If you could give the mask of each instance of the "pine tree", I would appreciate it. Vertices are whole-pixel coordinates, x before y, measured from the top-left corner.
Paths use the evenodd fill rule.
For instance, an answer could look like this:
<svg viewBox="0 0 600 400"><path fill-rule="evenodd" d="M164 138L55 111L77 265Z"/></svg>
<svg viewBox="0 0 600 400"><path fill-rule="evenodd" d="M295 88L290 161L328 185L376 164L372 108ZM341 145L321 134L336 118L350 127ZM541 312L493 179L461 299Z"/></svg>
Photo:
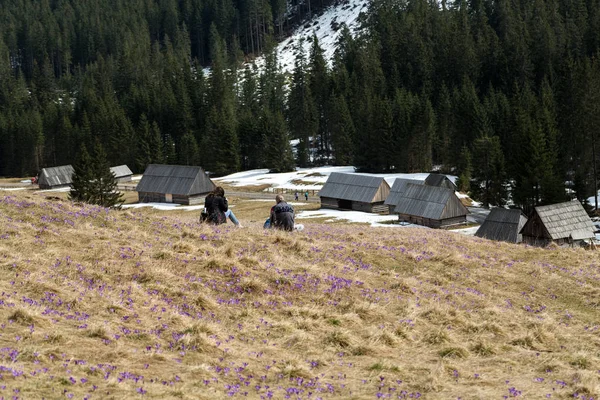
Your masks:
<svg viewBox="0 0 600 400"><path fill-rule="evenodd" d="M332 103L330 107L331 113L329 121L330 125L328 130L331 132L334 161L336 165L351 165L354 155L353 143L355 134L355 130L349 109L343 96L338 96L332 99Z"/></svg>
<svg viewBox="0 0 600 400"><path fill-rule="evenodd" d="M106 207L113 207L120 208L123 201L123 196L117 189L117 181L113 173L110 168L106 154L101 144L98 140L94 147L93 169L95 177L91 182L91 192L92 194L91 203Z"/></svg>
<svg viewBox="0 0 600 400"><path fill-rule="evenodd" d="M293 157L289 141L289 137L283 114L279 111L272 112L268 110L264 110L264 114L262 120L263 123L262 130L268 139L266 141L267 148L265 156L266 167L272 172L285 172L293 170L294 164Z"/></svg>
<svg viewBox="0 0 600 400"><path fill-rule="evenodd" d="M331 155L331 150L330 135L328 131L328 111L326 108L328 104L329 92L329 76L323 50L320 46L316 33L312 39L312 43L309 56L309 61L308 65L309 71L309 79L310 91L313 97L313 103L315 106L316 112L317 130L318 154L321 163L326 163L329 159Z"/></svg>
<svg viewBox="0 0 600 400"><path fill-rule="evenodd" d="M90 156L85 145L81 145L77 162L73 165L74 171L72 178L72 185L69 195L69 199L73 201L79 201L91 204L99 205L105 207L119 207L122 202L122 194L117 191L117 181L109 166L105 152L98 139L95 144L93 157Z"/></svg>
<svg viewBox="0 0 600 400"><path fill-rule="evenodd" d="M465 193L469 193L471 187L472 165L472 158L471 153L465 145L461 151L460 156L457 162L457 168L459 175L458 179L456 183L459 191Z"/></svg>
<svg viewBox="0 0 600 400"><path fill-rule="evenodd" d="M317 124L316 111L311 93L306 70L306 63L302 39L298 43L294 69L290 91L288 98L288 119L292 139L298 139L297 153L296 157L297 163L300 167L308 167L311 161L311 157L310 138L315 138Z"/></svg>
<svg viewBox="0 0 600 400"><path fill-rule="evenodd" d="M502 206L506 203L507 197L506 182L507 184L504 162L504 157L498 136L484 136L475 140L473 147L473 158L478 161L473 165L473 185L470 187L474 197L481 201L485 207L489 207L489 205Z"/></svg>
<svg viewBox="0 0 600 400"><path fill-rule="evenodd" d="M88 203L92 203L93 196L92 181L96 179L93 161L88 152L85 144L81 143L76 162L73 165L74 172L72 176L72 180L71 189L68 196L70 200Z"/></svg>
<svg viewBox="0 0 600 400"><path fill-rule="evenodd" d="M136 156L136 162L135 167L137 171L144 171L147 165L152 163L153 154L157 151L151 147L150 138L150 125L145 114L141 114L140 120L138 124L138 128L136 134L137 143Z"/></svg>
<svg viewBox="0 0 600 400"><path fill-rule="evenodd" d="M545 136L545 163L546 167L542 181L542 190L541 194L544 204L554 204L564 201L566 197L564 183L564 174L561 170L560 164L558 143L559 137L553 92L547 80L542 82L540 116L541 128Z"/></svg>
<svg viewBox="0 0 600 400"><path fill-rule="evenodd" d="M198 146L196 141L193 135L188 131L180 140L179 146L180 150L178 155L179 157L179 165L198 165Z"/></svg>

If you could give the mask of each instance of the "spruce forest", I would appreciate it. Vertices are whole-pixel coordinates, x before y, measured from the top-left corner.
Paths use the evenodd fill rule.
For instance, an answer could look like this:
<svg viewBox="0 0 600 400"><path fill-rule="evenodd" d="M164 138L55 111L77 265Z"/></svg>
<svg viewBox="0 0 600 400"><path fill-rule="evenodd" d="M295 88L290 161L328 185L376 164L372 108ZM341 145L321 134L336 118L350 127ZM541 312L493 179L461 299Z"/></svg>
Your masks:
<svg viewBox="0 0 600 400"><path fill-rule="evenodd" d="M3 0L0 12L0 176L34 176L40 168L73 163L83 143L90 150L98 140L102 144L110 165L128 164L135 172L142 172L148 163L199 165L218 175L245 169L264 168L281 171L312 165L352 165L365 172L423 172L439 166L442 172L458 174L462 190L470 190L485 204L505 204L509 185L514 203L525 207L565 200L565 185L581 200L591 195L596 189L600 109L600 0L478 0L449 2L430 0L373 0L361 18L361 27L354 35L343 23L333 59L327 61L316 37L310 39L310 51L297 50L294 71L285 74L278 65L276 43L332 2L327 1L239 0ZM247 61L259 56L265 56L260 69ZM289 145L291 138L299 141L295 158Z"/></svg>

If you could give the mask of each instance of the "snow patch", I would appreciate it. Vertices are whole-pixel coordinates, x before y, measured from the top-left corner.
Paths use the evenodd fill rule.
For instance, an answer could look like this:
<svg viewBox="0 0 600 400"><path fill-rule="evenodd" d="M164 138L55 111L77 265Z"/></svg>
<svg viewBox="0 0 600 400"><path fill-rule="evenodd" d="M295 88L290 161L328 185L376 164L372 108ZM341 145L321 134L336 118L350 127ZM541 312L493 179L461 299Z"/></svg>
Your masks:
<svg viewBox="0 0 600 400"><path fill-rule="evenodd" d="M291 190L297 190L301 192L308 190L320 190L325 183L332 172L336 172L370 176L383 177L391 187L396 178L400 178L418 180L424 181L430 173L405 173L383 174L376 174L356 173L354 166L342 166L338 167L328 166L324 167L310 168L298 168L296 171L283 173L269 173L269 169L261 169L245 171L218 178L212 180L225 183L235 187L244 186L256 186L268 184L272 188L279 188ZM453 175L448 178L455 178Z"/></svg>
<svg viewBox="0 0 600 400"><path fill-rule="evenodd" d="M178 204L168 203L138 203L134 204L123 205L122 208L133 208L150 207L158 210L167 211L178 210L187 211L191 211L203 209L204 205L187 206L183 206Z"/></svg>
<svg viewBox="0 0 600 400"><path fill-rule="evenodd" d="M329 209L321 209L319 210L302 211L296 215L295 219L329 218L324 222L329 222L344 221L362 223L370 223L372 226L377 223L381 225L400 227L402 225L393 225L381 224L381 222L388 221L394 221L398 219L392 215L383 215L367 213L356 211L344 211Z"/></svg>
<svg viewBox="0 0 600 400"><path fill-rule="evenodd" d="M297 44L301 41L305 53L308 57L312 42L311 40L314 33L317 36L320 46L323 50L325 58L330 65L335 49L335 45L340 35L341 31L340 27L341 23L345 23L348 27L354 36L359 28L359 23L358 19L360 14L367 11L369 2L368 0L347 0L331 6L325 10L322 14L308 21L304 22L303 26L298 28L291 36L279 43L277 47L278 59L283 71L290 73L293 71ZM264 57L260 57L255 60L255 63L260 70L264 65Z"/></svg>
<svg viewBox="0 0 600 400"><path fill-rule="evenodd" d="M60 187L62 188L49 189L36 191L35 193L40 193L57 192L68 192L72 189L69 187Z"/></svg>

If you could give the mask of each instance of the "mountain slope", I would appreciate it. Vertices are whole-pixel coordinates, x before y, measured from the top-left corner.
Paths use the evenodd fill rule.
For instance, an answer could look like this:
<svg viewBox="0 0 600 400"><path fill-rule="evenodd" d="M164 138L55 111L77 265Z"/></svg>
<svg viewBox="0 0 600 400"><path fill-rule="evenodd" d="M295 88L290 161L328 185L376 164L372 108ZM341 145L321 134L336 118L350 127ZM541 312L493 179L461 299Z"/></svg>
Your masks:
<svg viewBox="0 0 600 400"><path fill-rule="evenodd" d="M180 213L165 217L142 212L114 211L62 202L26 192L0 198L0 269L0 334L1 396L24 398L227 398L329 398L352 399L393 398L493 398L522 396L529 398L571 398L575 395L598 396L598 302L600 273L596 254L578 250L542 250L464 237L447 231L364 229L359 225L306 224L304 232L288 233L262 230L259 223L249 223L246 229L197 225L195 215Z"/></svg>
<svg viewBox="0 0 600 400"><path fill-rule="evenodd" d="M355 34L359 28L359 18L360 14L366 12L368 7L368 0L342 0L329 7L322 13L314 17L293 32L289 37L282 41L277 46L278 59L284 72L292 73L298 43L302 42L305 54L309 54L312 39L314 34L318 39L319 43L324 52L324 58L330 62L333 56L335 50L335 46L340 34L339 27L342 23L346 24L352 33ZM260 57L255 61L258 66L264 65L264 57Z"/></svg>

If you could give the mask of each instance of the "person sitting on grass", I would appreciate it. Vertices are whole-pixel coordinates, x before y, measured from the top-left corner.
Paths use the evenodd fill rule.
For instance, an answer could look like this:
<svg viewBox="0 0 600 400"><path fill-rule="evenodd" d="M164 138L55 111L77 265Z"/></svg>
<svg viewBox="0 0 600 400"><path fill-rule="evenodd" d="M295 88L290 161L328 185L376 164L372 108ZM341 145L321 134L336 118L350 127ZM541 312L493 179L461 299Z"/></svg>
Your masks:
<svg viewBox="0 0 600 400"><path fill-rule="evenodd" d="M201 215L201 221L211 223L217 225L226 223L228 217L237 227L242 227L233 212L229 209L227 200L224 196L224 189L218 185L205 199L205 208Z"/></svg>
<svg viewBox="0 0 600 400"><path fill-rule="evenodd" d="M294 231L294 210L292 206L285 202L283 195L276 195L276 205L271 208L270 217L270 227L282 230L290 231Z"/></svg>

